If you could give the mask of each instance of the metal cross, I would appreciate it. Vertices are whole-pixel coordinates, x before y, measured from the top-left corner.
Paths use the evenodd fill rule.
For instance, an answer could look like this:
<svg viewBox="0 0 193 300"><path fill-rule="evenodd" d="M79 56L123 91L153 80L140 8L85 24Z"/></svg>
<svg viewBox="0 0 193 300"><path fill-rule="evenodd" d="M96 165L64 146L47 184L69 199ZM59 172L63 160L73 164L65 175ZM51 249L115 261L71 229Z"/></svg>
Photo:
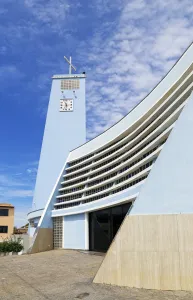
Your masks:
<svg viewBox="0 0 193 300"><path fill-rule="evenodd" d="M76 72L76 68L72 65L72 60L71 55L69 61L65 55L64 58L67 62L69 65L69 74L73 73L72 72L72 67Z"/></svg>

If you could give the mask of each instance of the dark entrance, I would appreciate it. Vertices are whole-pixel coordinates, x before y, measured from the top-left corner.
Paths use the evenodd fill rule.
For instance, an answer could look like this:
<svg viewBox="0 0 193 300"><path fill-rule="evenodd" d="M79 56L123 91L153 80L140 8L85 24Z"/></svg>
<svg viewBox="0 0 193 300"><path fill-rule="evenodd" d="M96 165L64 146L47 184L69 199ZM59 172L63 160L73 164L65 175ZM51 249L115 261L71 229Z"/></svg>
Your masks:
<svg viewBox="0 0 193 300"><path fill-rule="evenodd" d="M104 252L107 251L122 222L130 207L132 203L131 202L126 204L125 204L105 209L96 211L89 214L89 250L94 251L100 251Z"/></svg>

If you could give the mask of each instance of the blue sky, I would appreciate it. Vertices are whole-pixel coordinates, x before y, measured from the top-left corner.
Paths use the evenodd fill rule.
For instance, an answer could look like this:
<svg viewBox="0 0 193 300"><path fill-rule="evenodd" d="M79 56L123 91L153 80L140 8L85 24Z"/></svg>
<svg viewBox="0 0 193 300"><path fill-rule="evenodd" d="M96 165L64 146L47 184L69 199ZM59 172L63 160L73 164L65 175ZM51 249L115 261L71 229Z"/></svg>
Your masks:
<svg viewBox="0 0 193 300"><path fill-rule="evenodd" d="M92 138L111 126L131 110L162 78L192 41L193 33L193 0L128 0L108 0L73 1L65 0L0 0L0 135L1 139L0 148L0 202L9 202L16 206L15 222L18 227L26 223L26 215L31 206L42 139L51 84L51 76L55 74L68 73L68 67L64 61L63 56L72 56L78 72L87 71L87 139Z"/></svg>

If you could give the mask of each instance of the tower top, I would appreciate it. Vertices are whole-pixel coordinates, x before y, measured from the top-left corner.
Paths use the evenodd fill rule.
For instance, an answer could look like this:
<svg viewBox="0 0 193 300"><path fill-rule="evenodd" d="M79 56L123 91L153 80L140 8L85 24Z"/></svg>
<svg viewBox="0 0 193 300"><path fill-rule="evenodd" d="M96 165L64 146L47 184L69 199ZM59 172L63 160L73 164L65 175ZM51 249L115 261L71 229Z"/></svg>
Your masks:
<svg viewBox="0 0 193 300"><path fill-rule="evenodd" d="M52 79L71 79L84 78L82 79L86 78L86 74L56 74L58 75L54 75L53 74Z"/></svg>
<svg viewBox="0 0 193 300"><path fill-rule="evenodd" d="M69 65L69 75L73 74L72 73L72 69L74 69L75 72L76 70L76 69L72 64L72 59L71 55L69 60L65 55L64 58L67 62Z"/></svg>

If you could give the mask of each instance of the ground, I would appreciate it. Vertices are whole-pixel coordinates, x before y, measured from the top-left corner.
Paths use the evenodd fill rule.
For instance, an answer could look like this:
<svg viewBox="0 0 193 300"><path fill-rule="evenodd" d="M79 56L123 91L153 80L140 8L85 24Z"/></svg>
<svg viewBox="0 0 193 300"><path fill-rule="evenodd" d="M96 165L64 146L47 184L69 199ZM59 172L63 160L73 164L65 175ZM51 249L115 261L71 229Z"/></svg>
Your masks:
<svg viewBox="0 0 193 300"><path fill-rule="evenodd" d="M93 255L79 251L56 250L37 254L18 256L12 256L0 257L0 300L61 300L70 299L101 300L123 300L127 299L132 300L193 300L193 293L187 292L183 292L159 291L139 289L129 288L122 288L113 286L94 284L92 282L93 278L97 271L104 257L103 255L97 254Z"/></svg>

